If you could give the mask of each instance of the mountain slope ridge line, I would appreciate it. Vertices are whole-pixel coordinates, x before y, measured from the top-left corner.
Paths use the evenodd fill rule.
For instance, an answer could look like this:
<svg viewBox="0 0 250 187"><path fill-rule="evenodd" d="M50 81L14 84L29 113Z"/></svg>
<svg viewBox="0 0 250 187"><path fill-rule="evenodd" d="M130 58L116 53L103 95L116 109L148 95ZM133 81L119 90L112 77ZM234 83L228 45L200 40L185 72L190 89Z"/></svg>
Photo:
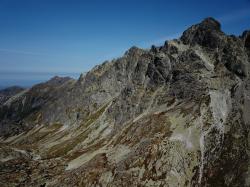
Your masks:
<svg viewBox="0 0 250 187"><path fill-rule="evenodd" d="M153 46L147 50L132 47L121 57L97 66L85 74L81 75L78 80L56 77L46 82L34 86L28 90L9 96L8 100L0 104L0 168L4 174L0 175L0 186L38 186L42 185L51 186L206 186L250 186L250 150L249 146L250 138L249 132L250 122L248 115L250 108L250 80L249 76L250 70L250 31L246 31L239 37L225 34L221 29L220 23L212 18L206 18L200 23L194 25L185 30L180 38L165 42L163 46ZM26 152L15 151L20 149Z"/></svg>

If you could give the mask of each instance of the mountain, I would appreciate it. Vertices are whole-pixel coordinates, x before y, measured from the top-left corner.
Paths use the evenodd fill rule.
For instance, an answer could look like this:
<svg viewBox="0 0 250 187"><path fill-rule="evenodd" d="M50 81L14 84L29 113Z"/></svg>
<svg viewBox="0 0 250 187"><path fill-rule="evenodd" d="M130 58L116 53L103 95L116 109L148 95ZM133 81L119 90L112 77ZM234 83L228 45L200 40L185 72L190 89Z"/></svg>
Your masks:
<svg viewBox="0 0 250 187"><path fill-rule="evenodd" d="M0 90L0 105L1 105L5 102L11 97L19 93L24 90L24 88L17 86L13 86L11 87L5 88Z"/></svg>
<svg viewBox="0 0 250 187"><path fill-rule="evenodd" d="M143 186L250 186L250 163L249 158L250 128L250 81L249 77L250 69L250 31L246 31L240 36L226 35L221 29L220 23L212 18L207 18L200 23L192 26L185 31L179 39L168 41L162 46L158 47L154 46L147 50L132 47L120 58L105 62L83 75L77 80L57 77L47 82L37 85L14 96L0 106L0 150L0 186Z"/></svg>
<svg viewBox="0 0 250 187"><path fill-rule="evenodd" d="M17 134L30 129L34 127L34 119L38 114L41 109L47 104L52 104L56 98L63 97L63 92L70 88L70 84L76 80L68 77L59 77L57 76L44 83L38 84L29 89L26 89L16 95L14 95L7 100L0 108L0 135L4 137L8 137L8 136Z"/></svg>

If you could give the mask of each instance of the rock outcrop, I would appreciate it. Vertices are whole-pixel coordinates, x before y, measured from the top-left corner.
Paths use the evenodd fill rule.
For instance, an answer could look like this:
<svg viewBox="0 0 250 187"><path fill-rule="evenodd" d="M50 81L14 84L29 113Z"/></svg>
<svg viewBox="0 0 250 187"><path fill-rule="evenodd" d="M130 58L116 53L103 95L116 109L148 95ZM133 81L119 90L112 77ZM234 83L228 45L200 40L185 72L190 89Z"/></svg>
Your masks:
<svg viewBox="0 0 250 187"><path fill-rule="evenodd" d="M249 131L250 125L250 80L249 31L244 32L240 37L226 35L221 30L220 23L212 18L208 18L203 21L187 29L179 39L168 41L162 46L145 50L133 47L126 52L123 57L107 62L95 67L77 80L55 78L45 83L37 85L32 88L12 97L0 106L0 132L1 137L0 172L0 186L113 186L250 186L250 163L249 159L250 151L249 147L250 139Z"/></svg>
<svg viewBox="0 0 250 187"><path fill-rule="evenodd" d="M9 87L2 90L0 90L0 105L1 105L5 102L11 97L19 93L24 90L24 88L17 86L11 86L13 87Z"/></svg>

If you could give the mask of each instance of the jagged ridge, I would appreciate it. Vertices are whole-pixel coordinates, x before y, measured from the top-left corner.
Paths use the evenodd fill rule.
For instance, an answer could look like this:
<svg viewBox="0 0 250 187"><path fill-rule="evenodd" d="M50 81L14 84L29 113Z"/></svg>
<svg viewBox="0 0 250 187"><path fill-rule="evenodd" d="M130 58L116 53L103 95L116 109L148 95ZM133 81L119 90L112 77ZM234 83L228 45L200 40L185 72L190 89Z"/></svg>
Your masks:
<svg viewBox="0 0 250 187"><path fill-rule="evenodd" d="M187 29L179 39L168 41L161 47L152 46L151 50L145 50L133 47L126 52L123 57L101 64L82 76L76 81L72 80L58 81L54 84L46 83L36 86L13 98L4 103L0 108L1 126L1 135L6 137L2 141L2 149L6 154L2 155L0 167L7 174L1 175L1 181L10 182L7 170L12 167L13 162L22 161L26 163L23 170L28 175L22 176L18 168L14 168L16 181L11 184L22 184L28 186L46 184L50 186L91 186L95 185L112 186L244 186L250 185L249 172L249 131L250 119L248 115L250 103L249 60L249 31L244 32L241 37L229 36L222 32L219 22L210 17L201 22ZM24 152L20 155L20 149L32 152ZM8 129L9 125L17 130ZM40 167L33 168L38 162ZM48 173L44 172L45 167Z"/></svg>

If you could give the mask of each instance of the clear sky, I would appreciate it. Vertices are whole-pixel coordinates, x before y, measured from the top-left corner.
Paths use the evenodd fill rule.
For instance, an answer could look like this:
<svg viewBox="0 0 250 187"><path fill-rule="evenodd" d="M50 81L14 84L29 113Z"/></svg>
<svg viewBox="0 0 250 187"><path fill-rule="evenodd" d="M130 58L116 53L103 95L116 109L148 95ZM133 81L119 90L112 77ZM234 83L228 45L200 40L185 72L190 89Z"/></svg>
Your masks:
<svg viewBox="0 0 250 187"><path fill-rule="evenodd" d="M145 48L149 47L153 44L160 44L166 40L178 37L189 26L200 21L206 17L211 16L219 20L222 24L222 28L226 33L238 35L244 31L242 30L250 29L250 0L205 0L191 0L181 1L175 0L171 1L163 0L52 0L0 0L0 85L11 84L23 84L22 80L29 80L29 84L35 80L37 81L44 80L53 75L65 75L78 76L80 72L86 72L96 65L104 61L120 56L129 48L134 45Z"/></svg>

